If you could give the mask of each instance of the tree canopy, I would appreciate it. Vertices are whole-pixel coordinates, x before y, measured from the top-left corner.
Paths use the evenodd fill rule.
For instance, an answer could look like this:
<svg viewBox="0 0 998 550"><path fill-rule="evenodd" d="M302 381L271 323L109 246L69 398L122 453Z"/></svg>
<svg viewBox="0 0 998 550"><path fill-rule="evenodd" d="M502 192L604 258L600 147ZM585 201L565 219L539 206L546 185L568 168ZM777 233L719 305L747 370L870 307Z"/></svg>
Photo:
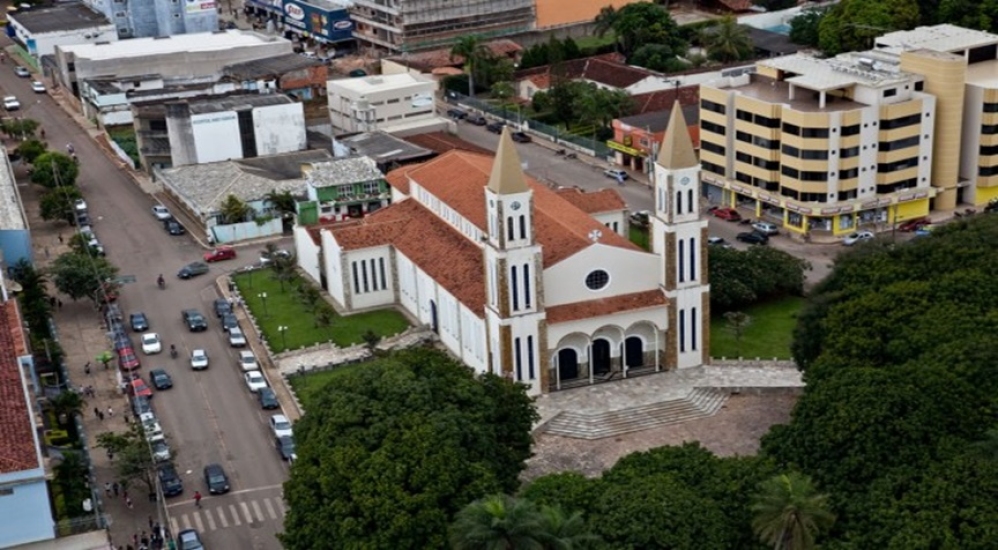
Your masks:
<svg viewBox="0 0 998 550"><path fill-rule="evenodd" d="M475 376L469 369L441 353L428 350L398 352L340 376L324 388L295 427L298 457L285 493L290 509L281 539L285 547L294 550L336 548L424 549L445 547L450 522L461 508L488 494L514 492L531 446L530 428L537 415L524 387L493 375Z"/></svg>
<svg viewBox="0 0 998 550"><path fill-rule="evenodd" d="M79 167L69 156L55 151L48 151L39 155L34 159L31 177L31 182L50 188L75 185L79 172Z"/></svg>
<svg viewBox="0 0 998 550"><path fill-rule="evenodd" d="M70 252L61 255L56 258L48 269L54 284L59 291L67 295L74 300L85 298L93 299L95 303L102 303L102 289L107 289L109 284L113 286L113 281L119 270L103 257L95 257L75 252Z"/></svg>
<svg viewBox="0 0 998 550"><path fill-rule="evenodd" d="M737 309L764 300L789 295L802 295L806 269L810 266L807 262L780 250L765 246L754 246L744 251L712 245L709 249L708 275L711 286L711 306L714 311L722 312Z"/></svg>
<svg viewBox="0 0 998 550"><path fill-rule="evenodd" d="M613 12L612 16L605 16L602 11L600 17L610 17L611 27L620 43L622 52L629 57L640 46L646 44L659 44L667 47L676 55L684 55L689 45L683 39L676 23L666 9L659 5L648 2L637 2L628 4Z"/></svg>

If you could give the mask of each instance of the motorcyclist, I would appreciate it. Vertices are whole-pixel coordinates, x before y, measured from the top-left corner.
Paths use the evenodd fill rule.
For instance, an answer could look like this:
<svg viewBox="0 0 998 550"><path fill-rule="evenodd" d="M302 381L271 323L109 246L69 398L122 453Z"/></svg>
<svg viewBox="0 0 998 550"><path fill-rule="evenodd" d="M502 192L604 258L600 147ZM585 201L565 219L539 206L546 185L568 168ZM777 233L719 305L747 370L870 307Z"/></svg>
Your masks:
<svg viewBox="0 0 998 550"><path fill-rule="evenodd" d="M176 358L178 353L174 344L170 344L170 354L172 358Z"/></svg>

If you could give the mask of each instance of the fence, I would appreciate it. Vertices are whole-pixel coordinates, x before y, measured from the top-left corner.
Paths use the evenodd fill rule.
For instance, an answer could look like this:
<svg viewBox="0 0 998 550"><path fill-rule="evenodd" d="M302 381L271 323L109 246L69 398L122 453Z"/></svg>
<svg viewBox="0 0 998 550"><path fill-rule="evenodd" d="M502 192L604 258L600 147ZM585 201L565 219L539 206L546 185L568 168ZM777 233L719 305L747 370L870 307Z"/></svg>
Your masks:
<svg viewBox="0 0 998 550"><path fill-rule="evenodd" d="M523 109L512 110L455 92L448 92L448 96L461 105L479 110L518 126L525 123L530 131L547 136L553 142L601 159L605 159L613 156L612 151L602 142L589 137L572 134L557 127L523 116Z"/></svg>

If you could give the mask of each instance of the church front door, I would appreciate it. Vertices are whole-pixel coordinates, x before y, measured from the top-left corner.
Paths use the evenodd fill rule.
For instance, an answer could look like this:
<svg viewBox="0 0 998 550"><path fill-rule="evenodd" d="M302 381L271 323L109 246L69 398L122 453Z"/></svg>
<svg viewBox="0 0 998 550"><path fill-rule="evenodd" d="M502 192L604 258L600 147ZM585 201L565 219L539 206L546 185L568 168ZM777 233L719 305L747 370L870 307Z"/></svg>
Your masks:
<svg viewBox="0 0 998 550"><path fill-rule="evenodd" d="M570 348L560 349L557 356L558 366L559 380L563 381L573 380L579 377L579 370L578 355L576 351Z"/></svg>
<svg viewBox="0 0 998 550"><path fill-rule="evenodd" d="M606 374L611 371L611 346L608 340L600 338L592 341L592 350L591 365L593 370L593 374L598 376Z"/></svg>

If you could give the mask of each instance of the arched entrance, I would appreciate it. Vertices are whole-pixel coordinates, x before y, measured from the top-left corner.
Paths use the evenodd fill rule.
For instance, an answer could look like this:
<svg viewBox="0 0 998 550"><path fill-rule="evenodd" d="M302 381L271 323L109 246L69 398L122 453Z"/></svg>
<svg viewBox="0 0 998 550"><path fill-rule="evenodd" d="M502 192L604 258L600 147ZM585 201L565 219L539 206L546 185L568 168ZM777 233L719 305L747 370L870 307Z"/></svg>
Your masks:
<svg viewBox="0 0 998 550"><path fill-rule="evenodd" d="M578 354L574 349L568 348L564 348L558 351L557 359L559 378L560 381L572 380L578 378L579 372Z"/></svg>
<svg viewBox="0 0 998 550"><path fill-rule="evenodd" d="M438 318L438 314L437 307L435 301L431 300L430 302L431 324L431 328L434 333L439 334Z"/></svg>
<svg viewBox="0 0 998 550"><path fill-rule="evenodd" d="M632 336L627 338L626 338L624 346L625 360L626 367L631 368L639 367L643 366L644 358L644 344L641 338Z"/></svg>
<svg viewBox="0 0 998 550"><path fill-rule="evenodd" d="M600 338L592 341L592 356L590 360L594 375L603 375L609 373L612 367L611 360L611 346L608 340Z"/></svg>

